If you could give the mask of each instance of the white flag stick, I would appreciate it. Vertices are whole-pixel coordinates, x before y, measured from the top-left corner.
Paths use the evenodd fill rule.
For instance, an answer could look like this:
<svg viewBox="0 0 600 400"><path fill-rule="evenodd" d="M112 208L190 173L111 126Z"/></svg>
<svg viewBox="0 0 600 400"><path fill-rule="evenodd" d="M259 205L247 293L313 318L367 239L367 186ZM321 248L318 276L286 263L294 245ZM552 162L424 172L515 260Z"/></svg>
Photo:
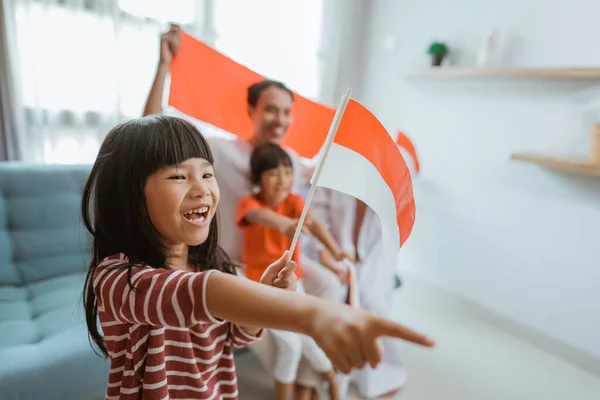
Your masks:
<svg viewBox="0 0 600 400"><path fill-rule="evenodd" d="M290 260L294 252L301 233L308 210L324 164L340 124L343 114L350 99L352 89L348 87L346 94L342 98L341 102L338 106L323 147L316 167L310 182L311 186L302 212L292 241L289 252L289 256Z"/></svg>

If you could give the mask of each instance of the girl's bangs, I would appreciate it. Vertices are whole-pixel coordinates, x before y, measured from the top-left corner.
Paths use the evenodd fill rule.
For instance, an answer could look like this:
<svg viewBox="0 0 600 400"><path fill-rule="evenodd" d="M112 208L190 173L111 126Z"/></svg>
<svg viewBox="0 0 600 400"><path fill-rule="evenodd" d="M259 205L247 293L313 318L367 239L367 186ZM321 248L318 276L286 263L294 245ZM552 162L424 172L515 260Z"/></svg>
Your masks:
<svg viewBox="0 0 600 400"><path fill-rule="evenodd" d="M178 118L162 118L160 130L150 130L148 137L148 141L146 159L148 175L164 167L180 164L186 160L192 158L202 158L207 160L212 164L213 158L208 144L198 129L188 122Z"/></svg>

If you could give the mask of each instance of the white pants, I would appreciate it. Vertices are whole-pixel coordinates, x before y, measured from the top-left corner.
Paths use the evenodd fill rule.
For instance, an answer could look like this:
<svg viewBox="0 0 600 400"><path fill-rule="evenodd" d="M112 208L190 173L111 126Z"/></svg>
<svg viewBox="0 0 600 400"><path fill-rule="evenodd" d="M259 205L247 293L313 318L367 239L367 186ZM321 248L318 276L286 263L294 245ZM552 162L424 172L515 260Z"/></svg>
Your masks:
<svg viewBox="0 0 600 400"><path fill-rule="evenodd" d="M276 345L276 349L275 366L273 374L276 381L283 383L293 383L296 379L299 365L302 357L304 357L312 368L318 373L323 373L333 369L332 365L325 353L321 350L313 339L305 335L298 334L293 332L278 330L270 330ZM298 292L305 292L302 282L298 282Z"/></svg>
<svg viewBox="0 0 600 400"><path fill-rule="evenodd" d="M304 287L307 293L322 299L337 302L343 302L346 298L348 287L342 284L338 276L329 269L321 265L320 262L301 254L300 259L300 263L303 273L303 279Z"/></svg>
<svg viewBox="0 0 600 400"><path fill-rule="evenodd" d="M300 263L303 273L303 283L306 293L322 299L337 302L344 302L348 292L348 286L341 283L338 276L329 269L321 265L319 261L313 259L301 253L300 258ZM305 357L301 361L298 369L296 382L307 387L316 387L318 390L323 388L320 385L322 378L319 373ZM320 394L319 398L328 398Z"/></svg>
<svg viewBox="0 0 600 400"><path fill-rule="evenodd" d="M339 302L345 299L347 291L347 286L342 284L336 274L319 263L319 262L307 257L301 253L300 259L300 263L303 273L303 284L304 288L308 294L327 300ZM249 348L260 361L264 368L275 377L277 366L277 344L273 332L267 329L262 339L252 343ZM297 366L296 382L304 386L311 387L319 387L322 381L322 377L305 355Z"/></svg>
<svg viewBox="0 0 600 400"><path fill-rule="evenodd" d="M270 330L276 346L276 354L273 375L276 381L282 383L292 383L296 381L299 365L303 355L315 371L325 372L333 367L325 355L312 339L305 336L291 332L276 330Z"/></svg>
<svg viewBox="0 0 600 400"><path fill-rule="evenodd" d="M277 353L275 362L274 375L275 380L282 383L292 383L296 381L301 358L304 357L311 369L317 373L324 373L332 369L332 364L325 354L311 338L307 336L285 331L271 330L271 333L276 344L276 349Z"/></svg>
<svg viewBox="0 0 600 400"><path fill-rule="evenodd" d="M258 358L265 370L273 376L275 376L278 356L277 351L277 344L272 330L266 330L262 338L250 344L248 347L257 358ZM308 387L319 387L322 381L322 377L320 375L312 366L305 357L302 357L296 371L294 371L296 378L296 383Z"/></svg>

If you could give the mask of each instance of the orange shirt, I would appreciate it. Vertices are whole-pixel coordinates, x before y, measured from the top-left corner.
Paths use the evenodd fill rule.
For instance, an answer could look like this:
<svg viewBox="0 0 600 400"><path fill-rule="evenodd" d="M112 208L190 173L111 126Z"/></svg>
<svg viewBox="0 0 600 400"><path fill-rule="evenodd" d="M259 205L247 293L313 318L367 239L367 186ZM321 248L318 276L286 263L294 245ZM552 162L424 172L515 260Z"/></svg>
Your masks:
<svg viewBox="0 0 600 400"><path fill-rule="evenodd" d="M280 258L284 252L290 248L292 242L277 229L257 224L249 224L245 219L246 214L252 209L261 208L269 208L281 215L296 219L300 218L304 205L303 197L293 194L289 194L286 199L274 208L263 203L257 195L244 197L239 201L236 217L238 226L243 229L243 247L242 251L245 275L250 279L258 282L268 266ZM299 242L292 257L292 261L296 262L297 268L295 272L298 279L302 276L299 260L300 249Z"/></svg>

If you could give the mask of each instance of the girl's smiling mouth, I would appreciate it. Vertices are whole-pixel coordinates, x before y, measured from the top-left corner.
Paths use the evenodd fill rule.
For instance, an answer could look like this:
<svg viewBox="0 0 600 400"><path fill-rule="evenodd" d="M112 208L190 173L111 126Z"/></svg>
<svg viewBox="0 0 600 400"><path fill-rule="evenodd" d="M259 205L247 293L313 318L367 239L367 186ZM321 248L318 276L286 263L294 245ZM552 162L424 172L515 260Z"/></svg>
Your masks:
<svg viewBox="0 0 600 400"><path fill-rule="evenodd" d="M199 207L192 209L188 211L183 214L184 218L189 222L197 226L204 226L208 218L210 209L210 205L204 205Z"/></svg>

